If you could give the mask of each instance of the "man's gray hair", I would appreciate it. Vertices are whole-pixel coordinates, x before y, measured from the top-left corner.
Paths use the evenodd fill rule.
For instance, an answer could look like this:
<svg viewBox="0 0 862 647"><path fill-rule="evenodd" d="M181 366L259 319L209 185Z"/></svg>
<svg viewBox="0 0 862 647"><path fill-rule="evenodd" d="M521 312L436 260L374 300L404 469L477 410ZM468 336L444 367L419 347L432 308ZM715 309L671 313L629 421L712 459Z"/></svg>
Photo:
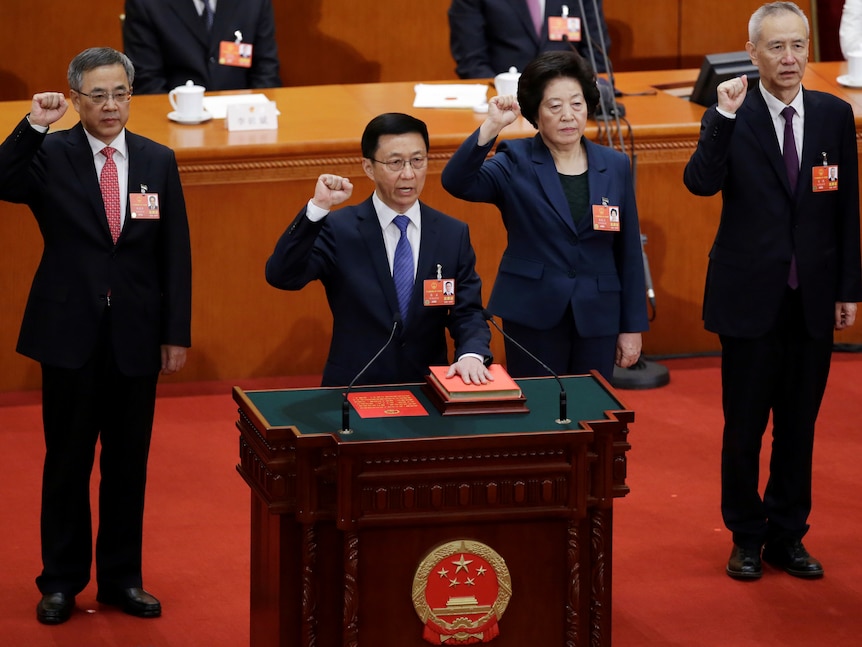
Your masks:
<svg viewBox="0 0 862 647"><path fill-rule="evenodd" d="M781 1L764 4L753 13L750 19L748 27L749 41L756 45L761 35L763 21L766 17L785 12L790 12L799 16L803 21L805 26L806 38L810 35L809 21L803 10L798 5L793 2L787 1Z"/></svg>
<svg viewBox="0 0 862 647"><path fill-rule="evenodd" d="M114 49L106 47L98 47L85 50L76 56L70 63L67 76L70 89L80 92L84 73L93 69L104 66L122 65L125 70L130 89L133 83L135 72L132 62L125 54Z"/></svg>

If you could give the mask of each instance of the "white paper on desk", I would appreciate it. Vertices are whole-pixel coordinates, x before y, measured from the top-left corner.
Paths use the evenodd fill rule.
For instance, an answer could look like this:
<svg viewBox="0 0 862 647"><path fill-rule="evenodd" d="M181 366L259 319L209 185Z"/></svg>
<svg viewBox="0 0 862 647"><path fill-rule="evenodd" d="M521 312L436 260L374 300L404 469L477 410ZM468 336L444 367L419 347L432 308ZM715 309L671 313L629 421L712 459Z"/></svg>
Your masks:
<svg viewBox="0 0 862 647"><path fill-rule="evenodd" d="M420 108L470 108L487 102L487 95L488 85L484 84L415 84L415 97L413 107Z"/></svg>
<svg viewBox="0 0 862 647"><path fill-rule="evenodd" d="M203 104L206 111L213 115L214 118L221 119L226 118L228 105L245 104L268 103L269 99L263 93L251 93L249 94L241 94L217 96L205 96L203 100Z"/></svg>

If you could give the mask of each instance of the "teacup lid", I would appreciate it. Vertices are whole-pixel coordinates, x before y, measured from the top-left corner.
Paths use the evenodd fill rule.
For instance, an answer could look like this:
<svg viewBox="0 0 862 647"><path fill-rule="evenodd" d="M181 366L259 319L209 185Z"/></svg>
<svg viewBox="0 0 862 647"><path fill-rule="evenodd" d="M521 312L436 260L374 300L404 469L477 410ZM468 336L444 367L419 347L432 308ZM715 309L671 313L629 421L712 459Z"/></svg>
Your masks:
<svg viewBox="0 0 862 647"><path fill-rule="evenodd" d="M197 92L206 90L203 86L196 85L192 80L188 80L184 85L175 87L173 91L178 93L185 92Z"/></svg>
<svg viewBox="0 0 862 647"><path fill-rule="evenodd" d="M517 81L521 75L515 66L509 68L508 72L501 73L496 76L495 79Z"/></svg>

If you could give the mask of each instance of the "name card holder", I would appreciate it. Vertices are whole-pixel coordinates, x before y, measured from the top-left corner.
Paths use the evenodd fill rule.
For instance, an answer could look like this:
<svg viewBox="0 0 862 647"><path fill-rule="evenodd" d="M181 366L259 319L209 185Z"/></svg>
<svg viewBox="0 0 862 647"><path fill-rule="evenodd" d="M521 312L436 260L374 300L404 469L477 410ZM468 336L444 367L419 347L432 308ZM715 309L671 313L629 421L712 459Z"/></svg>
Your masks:
<svg viewBox="0 0 862 647"><path fill-rule="evenodd" d="M276 130L278 126L278 112L274 102L269 102L231 104L227 106L225 124L226 128L230 131L271 130Z"/></svg>

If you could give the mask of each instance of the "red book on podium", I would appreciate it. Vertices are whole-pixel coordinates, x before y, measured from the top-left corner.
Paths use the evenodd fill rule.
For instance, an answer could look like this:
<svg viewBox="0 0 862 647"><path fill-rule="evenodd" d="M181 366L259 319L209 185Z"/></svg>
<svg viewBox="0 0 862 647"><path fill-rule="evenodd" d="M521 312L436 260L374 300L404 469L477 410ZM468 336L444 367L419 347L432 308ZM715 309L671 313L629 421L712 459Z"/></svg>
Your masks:
<svg viewBox="0 0 862 647"><path fill-rule="evenodd" d="M495 380L482 384L465 384L459 374L447 379L448 366L432 366L423 389L442 415L457 415L497 413L525 413L529 411L525 405L526 399L517 383L510 377L503 366L499 364L493 364L488 367Z"/></svg>

